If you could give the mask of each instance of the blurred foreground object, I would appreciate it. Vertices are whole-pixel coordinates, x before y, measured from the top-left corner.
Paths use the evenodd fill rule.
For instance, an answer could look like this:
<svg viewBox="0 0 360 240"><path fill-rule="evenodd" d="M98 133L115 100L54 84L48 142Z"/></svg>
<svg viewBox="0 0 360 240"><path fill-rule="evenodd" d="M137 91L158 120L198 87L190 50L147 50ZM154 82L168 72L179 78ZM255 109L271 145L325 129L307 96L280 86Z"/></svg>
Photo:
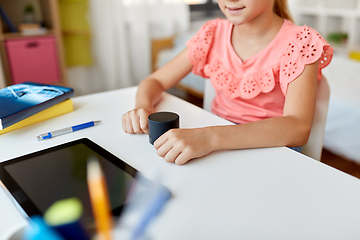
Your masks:
<svg viewBox="0 0 360 240"><path fill-rule="evenodd" d="M82 203L76 198L70 198L68 199L60 200L51 205L49 209L45 212L44 217L47 224L52 227L67 240L88 240L90 239L85 231L85 230L79 221L83 212Z"/></svg>
<svg viewBox="0 0 360 240"><path fill-rule="evenodd" d="M64 240L58 233L46 224L41 216L32 216L31 219L29 226L24 230L23 239L24 240Z"/></svg>
<svg viewBox="0 0 360 240"><path fill-rule="evenodd" d="M108 193L105 179L102 172L100 164L97 158L93 157L88 159L87 168L87 180L90 197L97 233L100 240L112 240L112 221Z"/></svg>
<svg viewBox="0 0 360 240"><path fill-rule="evenodd" d="M128 200L129 204L125 208L121 216L117 228L113 231L117 239L133 240L144 239L149 239L149 236L146 236L147 229L149 225L161 211L167 202L171 197L172 193L166 188L157 182L150 181L138 174L137 179L130 192Z"/></svg>

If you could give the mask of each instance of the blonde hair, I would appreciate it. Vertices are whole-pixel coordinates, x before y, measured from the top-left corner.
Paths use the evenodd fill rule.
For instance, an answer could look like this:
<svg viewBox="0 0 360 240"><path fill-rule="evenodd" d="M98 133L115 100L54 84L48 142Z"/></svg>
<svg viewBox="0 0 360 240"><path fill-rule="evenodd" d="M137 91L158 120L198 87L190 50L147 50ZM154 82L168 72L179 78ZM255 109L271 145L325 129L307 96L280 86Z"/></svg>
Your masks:
<svg viewBox="0 0 360 240"><path fill-rule="evenodd" d="M274 4L273 11L279 16L285 19L287 19L293 22L295 22L294 21L291 15L288 7L287 0L274 0Z"/></svg>

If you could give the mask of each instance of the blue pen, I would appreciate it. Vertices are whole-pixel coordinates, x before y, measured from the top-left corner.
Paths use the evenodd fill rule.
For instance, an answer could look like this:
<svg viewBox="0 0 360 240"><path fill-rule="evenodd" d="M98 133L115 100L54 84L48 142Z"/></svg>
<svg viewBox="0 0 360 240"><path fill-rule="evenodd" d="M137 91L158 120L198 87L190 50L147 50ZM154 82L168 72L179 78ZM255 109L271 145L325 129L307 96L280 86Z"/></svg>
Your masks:
<svg viewBox="0 0 360 240"><path fill-rule="evenodd" d="M65 134L69 133L83 129L94 126L101 122L102 121L92 121L90 122L89 122L74 126L65 128L59 130L53 131L47 133L41 134L37 136L37 139L40 140L50 139L50 138Z"/></svg>

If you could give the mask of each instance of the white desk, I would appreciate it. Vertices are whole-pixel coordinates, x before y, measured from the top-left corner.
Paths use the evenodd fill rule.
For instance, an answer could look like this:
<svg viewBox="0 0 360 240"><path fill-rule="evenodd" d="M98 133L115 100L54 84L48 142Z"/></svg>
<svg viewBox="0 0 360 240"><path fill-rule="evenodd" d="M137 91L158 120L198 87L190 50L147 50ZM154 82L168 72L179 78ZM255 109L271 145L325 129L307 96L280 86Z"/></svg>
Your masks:
<svg viewBox="0 0 360 240"><path fill-rule="evenodd" d="M173 199L168 203L160 216L151 228L151 239L277 239L313 239L317 240L322 239L360 239L360 180L286 148L276 148L226 151L216 152L197 160L193 160L183 166L167 163L157 155L153 147L149 144L147 135L132 135L124 133L121 127L121 115L134 107L135 88L128 88L114 91L73 98L75 111L44 122L2 135L0 135L0 161L2 161L83 137L88 137L140 171L151 179L155 170L161 173L161 182L173 192ZM179 113L181 128L196 127L217 124L227 124L226 121L166 93L158 108L160 110L170 110ZM0 239L6 239L13 232L27 223L1 189L0 194ZM41 133L84 122L101 119L102 123L95 127L43 141L37 141L36 136Z"/></svg>

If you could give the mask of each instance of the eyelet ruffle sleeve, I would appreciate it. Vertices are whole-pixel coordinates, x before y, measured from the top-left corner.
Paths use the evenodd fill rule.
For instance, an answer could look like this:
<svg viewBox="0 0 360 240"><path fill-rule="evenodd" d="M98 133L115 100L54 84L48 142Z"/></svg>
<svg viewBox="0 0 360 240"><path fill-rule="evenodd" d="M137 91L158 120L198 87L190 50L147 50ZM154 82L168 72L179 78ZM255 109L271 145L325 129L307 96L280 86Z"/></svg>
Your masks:
<svg viewBox="0 0 360 240"><path fill-rule="evenodd" d="M194 65L192 70L194 74L199 75L205 78L209 78L205 74L203 70L206 63L209 52L212 45L217 24L218 20L217 19L206 22L194 36L186 43L188 47L188 54L190 62Z"/></svg>
<svg viewBox="0 0 360 240"><path fill-rule="evenodd" d="M287 87L288 89L288 84L297 78L304 70L306 65L311 64L319 60L318 74L317 77L320 81L322 77L321 69L327 66L330 62L333 54L333 50L330 46L320 35L317 31L313 29L303 25L300 29L295 38L287 43L287 46L280 64L280 78L279 76L281 90L286 97Z"/></svg>

